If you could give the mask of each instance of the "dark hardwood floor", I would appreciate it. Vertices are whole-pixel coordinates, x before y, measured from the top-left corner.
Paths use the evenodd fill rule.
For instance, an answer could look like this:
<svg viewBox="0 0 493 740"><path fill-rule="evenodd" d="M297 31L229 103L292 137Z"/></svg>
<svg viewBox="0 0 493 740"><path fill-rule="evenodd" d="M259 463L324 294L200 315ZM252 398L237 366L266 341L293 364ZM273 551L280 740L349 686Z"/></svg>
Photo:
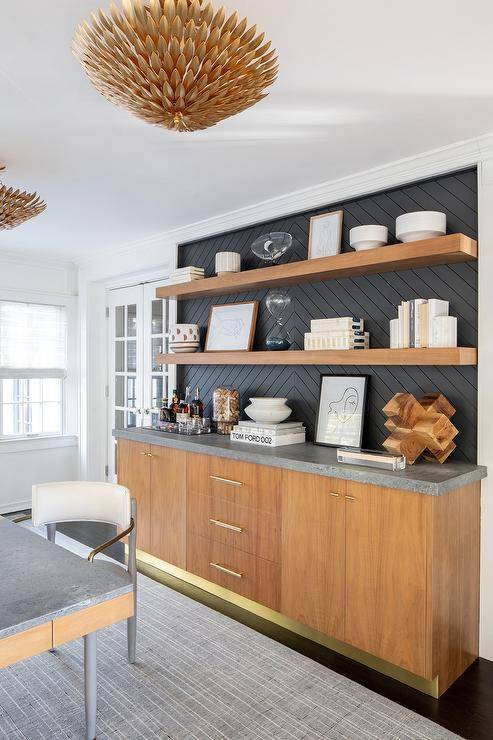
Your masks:
<svg viewBox="0 0 493 740"><path fill-rule="evenodd" d="M333 670L435 722L445 728L468 740L493 740L493 662L483 659L477 660L438 701L316 643L293 633L247 611L149 566L145 566L144 573L172 588L212 608L233 618L303 654ZM114 535L115 528L107 525L74 523L59 525L59 531L94 548ZM118 544L112 547L110 555L122 563L124 556L123 545Z"/></svg>

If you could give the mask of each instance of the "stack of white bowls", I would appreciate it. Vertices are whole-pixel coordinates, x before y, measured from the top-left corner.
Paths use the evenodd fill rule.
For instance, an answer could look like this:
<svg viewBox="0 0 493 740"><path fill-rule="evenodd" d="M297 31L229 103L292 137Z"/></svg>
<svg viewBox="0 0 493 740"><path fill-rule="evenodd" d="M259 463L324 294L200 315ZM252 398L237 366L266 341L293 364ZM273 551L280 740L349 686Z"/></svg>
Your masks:
<svg viewBox="0 0 493 740"><path fill-rule="evenodd" d="M445 235L446 231L446 213L431 211L421 211L404 214L396 218L396 235L397 239L405 243L427 239Z"/></svg>
<svg viewBox="0 0 493 740"><path fill-rule="evenodd" d="M172 353L187 353L196 352L199 348L200 344L199 335L199 326L195 324L177 324L170 327L169 340L169 348Z"/></svg>

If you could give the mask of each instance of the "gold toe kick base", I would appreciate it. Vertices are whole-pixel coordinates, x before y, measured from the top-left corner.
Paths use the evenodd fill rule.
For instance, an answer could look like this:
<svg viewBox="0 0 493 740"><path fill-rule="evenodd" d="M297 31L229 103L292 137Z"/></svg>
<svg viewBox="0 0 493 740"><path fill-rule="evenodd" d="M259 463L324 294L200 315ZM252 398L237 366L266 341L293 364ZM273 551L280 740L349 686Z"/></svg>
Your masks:
<svg viewBox="0 0 493 740"><path fill-rule="evenodd" d="M165 576L171 576L189 585L200 589L233 605L330 649L432 697L438 698L438 677L432 680L425 679L345 643L341 642L244 597L142 551L137 549L138 570L144 574L166 585L170 585Z"/></svg>

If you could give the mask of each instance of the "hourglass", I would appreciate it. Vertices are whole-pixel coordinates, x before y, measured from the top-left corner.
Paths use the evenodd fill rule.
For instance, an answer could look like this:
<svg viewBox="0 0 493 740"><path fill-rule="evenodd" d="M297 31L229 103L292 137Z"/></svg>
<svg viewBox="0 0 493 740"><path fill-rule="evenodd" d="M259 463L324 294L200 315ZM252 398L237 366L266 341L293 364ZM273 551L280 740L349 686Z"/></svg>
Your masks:
<svg viewBox="0 0 493 740"><path fill-rule="evenodd" d="M275 320L275 325L272 330L268 333L266 340L266 346L268 350L288 350L292 344L293 340L291 335L284 325L285 321L284 316L291 303L291 299L286 289L279 288L269 291L266 297L266 306L269 312Z"/></svg>

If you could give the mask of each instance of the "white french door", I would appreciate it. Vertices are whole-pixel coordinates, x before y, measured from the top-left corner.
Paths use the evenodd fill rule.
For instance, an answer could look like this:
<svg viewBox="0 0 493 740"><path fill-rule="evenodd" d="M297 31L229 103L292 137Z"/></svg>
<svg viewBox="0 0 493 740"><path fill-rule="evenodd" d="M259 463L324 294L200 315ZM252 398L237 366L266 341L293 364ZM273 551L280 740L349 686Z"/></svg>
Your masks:
<svg viewBox="0 0 493 740"><path fill-rule="evenodd" d="M149 283L108 291L109 342L108 381L108 481L116 481L116 445L111 429L127 429L153 426L159 418L159 409L164 397L169 398L175 385L175 366L159 365L157 355L168 350L168 335L170 320L175 321L176 303L156 298L154 289L164 281Z"/></svg>

